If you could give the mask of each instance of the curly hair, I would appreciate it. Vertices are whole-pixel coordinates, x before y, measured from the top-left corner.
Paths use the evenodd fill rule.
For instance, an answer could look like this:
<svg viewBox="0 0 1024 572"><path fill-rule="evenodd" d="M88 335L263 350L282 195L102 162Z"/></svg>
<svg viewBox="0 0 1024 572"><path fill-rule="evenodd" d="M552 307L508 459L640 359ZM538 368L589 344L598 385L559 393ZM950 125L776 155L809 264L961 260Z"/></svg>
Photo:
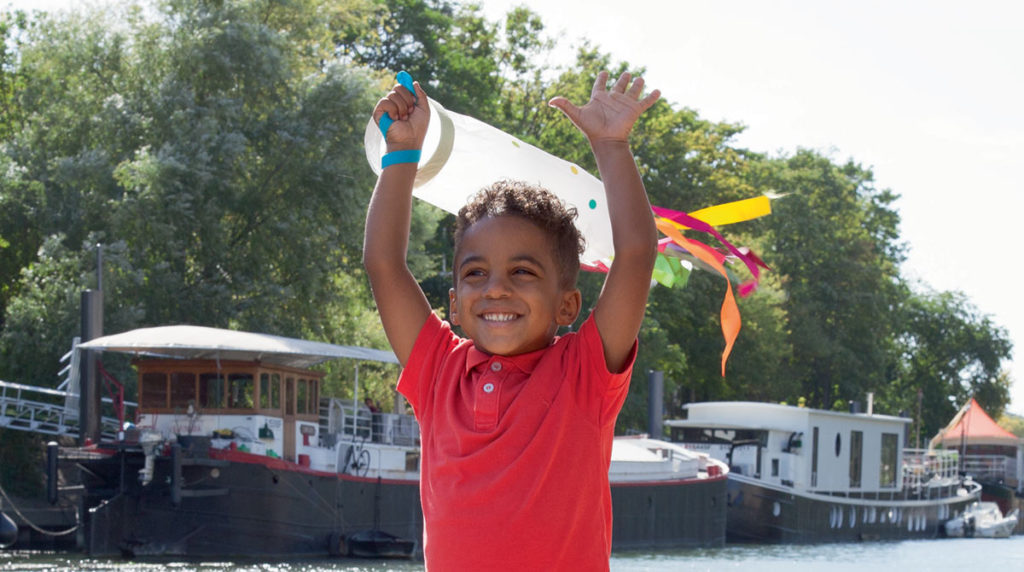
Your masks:
<svg viewBox="0 0 1024 572"><path fill-rule="evenodd" d="M503 216L517 216L536 224L552 239L555 259L559 269L560 286L567 290L575 287L580 268L579 258L585 247L585 240L573 221L578 217L577 209L567 205L547 189L521 181L501 180L482 189L458 212L454 233L455 252L458 252L464 234L475 223L485 218Z"/></svg>

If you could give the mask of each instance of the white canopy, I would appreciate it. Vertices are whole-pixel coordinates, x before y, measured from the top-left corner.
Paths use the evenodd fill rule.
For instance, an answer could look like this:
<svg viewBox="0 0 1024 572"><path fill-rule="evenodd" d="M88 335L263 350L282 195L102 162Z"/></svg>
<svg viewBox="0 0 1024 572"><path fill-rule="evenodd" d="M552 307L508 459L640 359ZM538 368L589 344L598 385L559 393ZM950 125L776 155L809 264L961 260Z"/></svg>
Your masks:
<svg viewBox="0 0 1024 572"><path fill-rule="evenodd" d="M353 346L344 346L272 335L188 325L175 325L138 329L94 339L77 346L84 349L110 351L159 357L186 359L257 360L266 363L299 368L306 368L331 359L346 358L391 363L399 363L393 352Z"/></svg>

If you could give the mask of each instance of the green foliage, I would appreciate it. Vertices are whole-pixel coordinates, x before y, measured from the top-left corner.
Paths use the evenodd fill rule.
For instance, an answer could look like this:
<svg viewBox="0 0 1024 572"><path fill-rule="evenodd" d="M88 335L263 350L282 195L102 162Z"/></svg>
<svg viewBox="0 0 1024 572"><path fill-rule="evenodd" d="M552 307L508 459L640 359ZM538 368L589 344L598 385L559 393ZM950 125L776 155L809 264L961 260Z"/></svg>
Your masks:
<svg viewBox="0 0 1024 572"><path fill-rule="evenodd" d="M497 100L498 92L496 37L496 26L486 21L472 5L464 8L446 0L375 0L374 20L377 24L365 33L361 30L351 30L339 38L341 53L356 63L380 70L406 70L425 87L434 99L453 111L489 114Z"/></svg>
<svg viewBox="0 0 1024 572"><path fill-rule="evenodd" d="M998 417L998 424L1018 437L1024 438L1024 416L1016 415L1005 411L1002 416Z"/></svg>
<svg viewBox="0 0 1024 572"><path fill-rule="evenodd" d="M899 358L893 371L891 383L881 389L880 400L892 409L916 412L918 390L922 400L922 434L933 435L946 425L960 407L973 396L994 419L998 419L1009 399L1010 380L1000 365L1011 356L1012 346L1005 331L992 323L989 317L983 315L959 292L913 294L898 311L905 329L897 342Z"/></svg>
<svg viewBox="0 0 1024 572"><path fill-rule="evenodd" d="M785 315L785 327L793 355L786 365L790 375L798 380L809 406L828 408L834 401L858 399L884 381L893 361L892 348L901 326L893 310L900 305L906 293L897 268L902 259L902 245L896 243L898 218L891 206L896 197L888 191L877 191L872 184L872 173L851 162L841 166L811 151L799 151L793 157L770 160L754 172L758 186L775 190L786 195L773 203L773 214L765 220L765 255L787 293L781 307Z"/></svg>
<svg viewBox="0 0 1024 572"><path fill-rule="evenodd" d="M104 272L108 331L165 323L194 323L321 338L341 319L322 310L349 293L341 289L345 275L358 271L363 215L373 180L361 151L363 118L372 105L371 81L360 71L338 65L326 65L298 40L313 36L270 25L309 21L309 17L290 17L283 2L211 2L179 0L165 4L164 20L144 21L134 5L119 13L76 13L26 29L19 70L24 83L17 96L26 127L7 138L2 159L8 166L0 180L3 202L11 205L0 218L0 236L19 236L17 252L4 252L6 304L2 349L6 371L44 380L18 363L53 368L77 331L78 291L88 286L94 257L85 253L100 242L114 245L117 256L107 256ZM295 11L315 3L295 3Z"/></svg>
<svg viewBox="0 0 1024 572"><path fill-rule="evenodd" d="M44 439L40 435L0 428L0 486L10 495L21 497L39 497L43 495L45 481L41 468L43 464Z"/></svg>

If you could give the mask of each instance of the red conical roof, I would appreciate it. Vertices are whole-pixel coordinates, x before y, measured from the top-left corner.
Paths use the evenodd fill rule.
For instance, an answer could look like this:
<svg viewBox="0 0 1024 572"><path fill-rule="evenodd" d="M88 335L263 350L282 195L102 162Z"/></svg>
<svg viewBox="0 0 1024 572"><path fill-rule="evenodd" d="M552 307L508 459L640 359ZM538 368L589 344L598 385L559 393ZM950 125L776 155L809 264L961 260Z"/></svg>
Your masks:
<svg viewBox="0 0 1024 572"><path fill-rule="evenodd" d="M967 444L975 445L980 444L1017 445L1022 440L997 424L972 397L969 403L962 407L947 426L932 440L932 447L942 444L948 447L957 447L963 439Z"/></svg>

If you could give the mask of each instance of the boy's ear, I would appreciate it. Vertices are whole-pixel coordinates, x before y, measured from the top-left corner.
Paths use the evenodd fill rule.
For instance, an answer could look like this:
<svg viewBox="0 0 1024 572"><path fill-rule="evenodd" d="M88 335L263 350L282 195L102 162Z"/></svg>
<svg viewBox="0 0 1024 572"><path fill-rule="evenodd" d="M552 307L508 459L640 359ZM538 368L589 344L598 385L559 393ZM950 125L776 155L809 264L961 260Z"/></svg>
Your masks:
<svg viewBox="0 0 1024 572"><path fill-rule="evenodd" d="M454 288L449 288L449 300L450 304L449 313L449 322L453 325L460 326L458 314L457 310L456 297L456 292Z"/></svg>
<svg viewBox="0 0 1024 572"><path fill-rule="evenodd" d="M559 326L568 326L575 322L581 310L581 293L579 289L564 290L561 295L561 302L556 317L556 321Z"/></svg>

